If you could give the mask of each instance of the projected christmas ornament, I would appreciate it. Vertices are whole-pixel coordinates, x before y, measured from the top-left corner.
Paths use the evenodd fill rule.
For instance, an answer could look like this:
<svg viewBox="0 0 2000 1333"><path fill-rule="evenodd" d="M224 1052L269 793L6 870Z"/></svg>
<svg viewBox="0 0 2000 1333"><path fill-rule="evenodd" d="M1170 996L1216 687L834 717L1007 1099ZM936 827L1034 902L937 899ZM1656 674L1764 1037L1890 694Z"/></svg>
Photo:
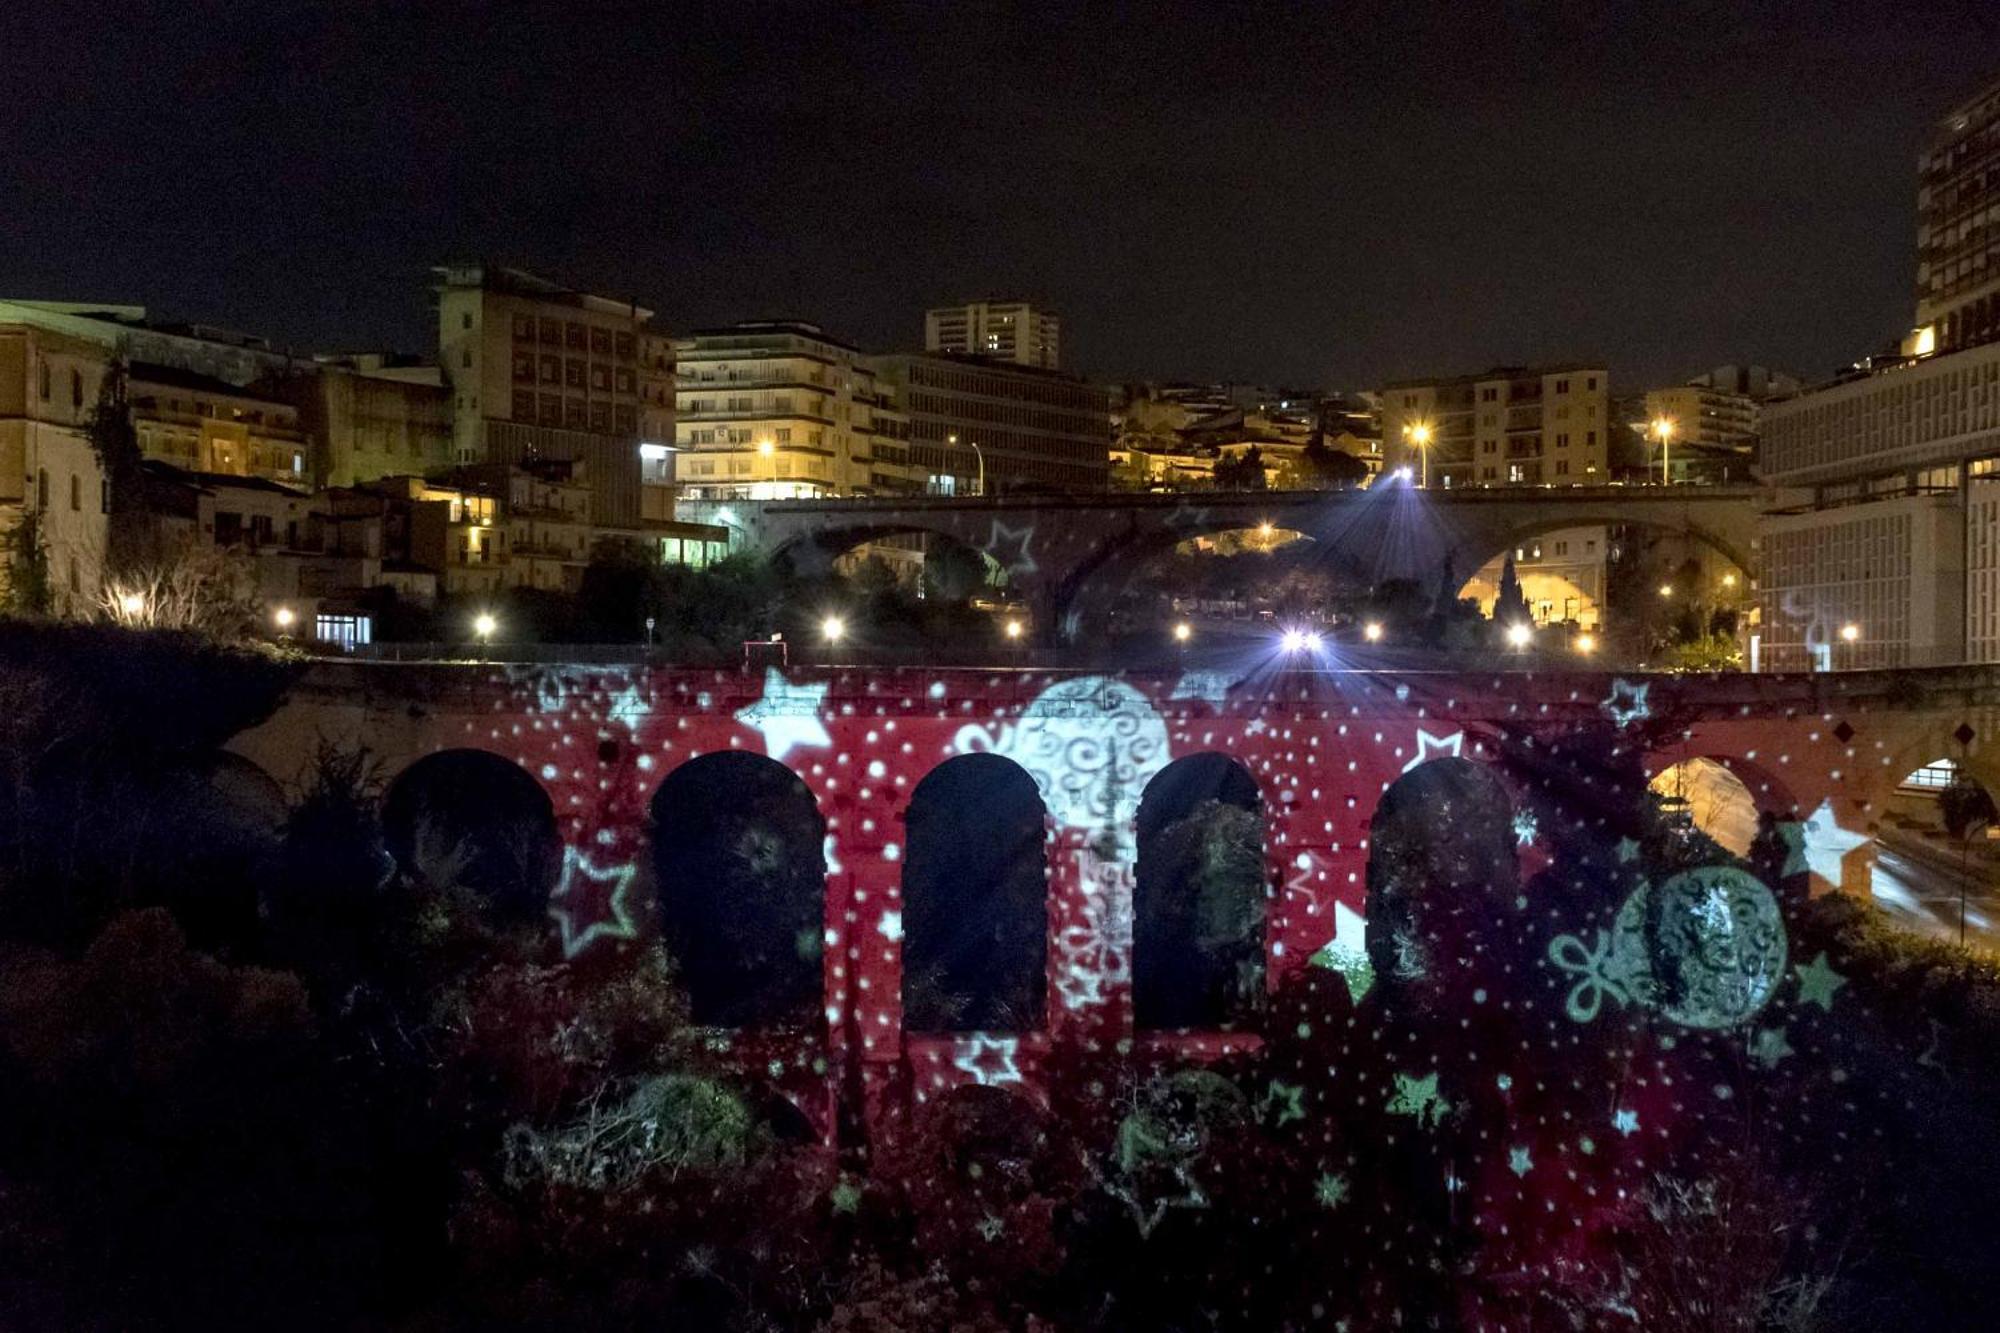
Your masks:
<svg viewBox="0 0 2000 1333"><path fill-rule="evenodd" d="M1554 938L1547 955L1558 968L1578 976L1565 1006L1571 1019L1586 1023L1596 1017L1604 998L1652 1009L1680 1026L1710 1030L1735 1027L1759 1013L1784 977L1788 948L1781 915L1771 891L1754 877L1733 867L1711 866L1684 872L1658 886L1642 885L1627 898L1608 933L1599 931L1592 947L1570 933Z"/></svg>

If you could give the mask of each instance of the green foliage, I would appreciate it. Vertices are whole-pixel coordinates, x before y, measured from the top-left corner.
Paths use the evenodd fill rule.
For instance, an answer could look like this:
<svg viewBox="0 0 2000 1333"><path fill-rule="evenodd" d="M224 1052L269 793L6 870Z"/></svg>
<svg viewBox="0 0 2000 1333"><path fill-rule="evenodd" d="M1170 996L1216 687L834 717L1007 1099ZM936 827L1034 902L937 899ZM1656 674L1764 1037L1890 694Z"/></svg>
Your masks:
<svg viewBox="0 0 2000 1333"><path fill-rule="evenodd" d="M1214 485L1221 490L1258 491L1266 489L1268 481L1261 449L1254 444L1239 454L1222 456L1216 460L1213 470Z"/></svg>
<svg viewBox="0 0 2000 1333"><path fill-rule="evenodd" d="M614 1088L602 1088L587 1101L579 1115L549 1131L517 1123L504 1140L502 1175L509 1187L519 1189L554 1186L605 1191L636 1189L657 1174L670 1178L687 1171L713 1172L742 1165L755 1148L756 1121L739 1095L710 1079L679 1072L648 1077L619 1096Z"/></svg>
<svg viewBox="0 0 2000 1333"><path fill-rule="evenodd" d="M16 616L45 616L54 609L54 595L46 543L42 529L43 518L40 509L24 507L7 536L7 610Z"/></svg>
<svg viewBox="0 0 2000 1333"><path fill-rule="evenodd" d="M1711 672L1740 670L1742 660L1741 649L1732 634L1712 634L1672 644L1666 651L1665 666L1668 670L1683 672Z"/></svg>

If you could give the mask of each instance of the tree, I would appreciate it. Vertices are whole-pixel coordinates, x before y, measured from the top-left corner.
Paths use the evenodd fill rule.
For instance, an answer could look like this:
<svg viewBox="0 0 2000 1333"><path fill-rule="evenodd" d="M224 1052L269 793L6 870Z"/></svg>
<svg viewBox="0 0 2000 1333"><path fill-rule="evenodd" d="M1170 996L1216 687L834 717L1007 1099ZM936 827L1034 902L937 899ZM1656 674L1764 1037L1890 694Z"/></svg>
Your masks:
<svg viewBox="0 0 2000 1333"><path fill-rule="evenodd" d="M1511 625L1528 623L1531 619L1531 613L1517 574L1513 556L1509 554L1505 560L1499 587L1491 618L1497 624Z"/></svg>
<svg viewBox="0 0 2000 1333"><path fill-rule="evenodd" d="M107 542L104 571L109 578L129 572L142 562L147 528L139 520L146 508L142 454L129 412L125 364L121 354L109 360L100 384L98 397L86 421L86 437L103 473L107 489Z"/></svg>
<svg viewBox="0 0 2000 1333"><path fill-rule="evenodd" d="M42 530L42 518L40 510L24 506L21 516L7 535L7 565L6 606L14 615L45 616L53 608L54 594L50 576L46 542Z"/></svg>
<svg viewBox="0 0 2000 1333"><path fill-rule="evenodd" d="M1301 470L1308 485L1317 488L1343 489L1359 485L1367 479L1368 469L1364 461L1344 451L1329 447L1319 435L1315 434L1302 453L1300 462Z"/></svg>
<svg viewBox="0 0 2000 1333"><path fill-rule="evenodd" d="M1252 445L1240 455L1225 455L1218 458L1213 469L1216 488L1227 490L1266 490L1267 480L1260 446Z"/></svg>

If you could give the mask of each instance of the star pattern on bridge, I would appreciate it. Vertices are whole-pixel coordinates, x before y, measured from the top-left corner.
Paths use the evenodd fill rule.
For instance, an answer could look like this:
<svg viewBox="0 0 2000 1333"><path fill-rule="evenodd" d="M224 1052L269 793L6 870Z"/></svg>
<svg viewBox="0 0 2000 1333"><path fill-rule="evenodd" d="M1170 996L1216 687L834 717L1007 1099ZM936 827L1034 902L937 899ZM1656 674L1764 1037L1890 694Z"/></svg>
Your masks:
<svg viewBox="0 0 2000 1333"><path fill-rule="evenodd" d="M548 911L559 927L564 956L572 959L600 938L631 939L636 935L636 925L629 903L629 892L636 868L630 863L609 867L596 866L576 847L566 847L560 881L552 893Z"/></svg>
<svg viewBox="0 0 2000 1333"><path fill-rule="evenodd" d="M1037 565L1029 549L1035 530L1032 524L1016 529L995 518L991 522L991 531L988 539L981 549L1013 577L1037 573Z"/></svg>
<svg viewBox="0 0 2000 1333"><path fill-rule="evenodd" d="M1445 736L1434 736L1419 726L1417 733L1416 753L1404 766L1402 771L1406 773L1434 758L1445 757L1461 758L1464 736L1463 730Z"/></svg>
<svg viewBox="0 0 2000 1333"><path fill-rule="evenodd" d="M827 684L792 684L777 667L768 667L762 697L734 714L737 721L758 731L770 758L782 760L795 746L830 747L832 741L819 715Z"/></svg>
<svg viewBox="0 0 2000 1333"><path fill-rule="evenodd" d="M1841 828L1829 797L1825 800L1803 821L1787 826L1781 831L1789 850L1783 874L1789 876L1808 871L1837 889L1843 887L1843 865L1847 853L1873 840L1868 834L1849 831Z"/></svg>

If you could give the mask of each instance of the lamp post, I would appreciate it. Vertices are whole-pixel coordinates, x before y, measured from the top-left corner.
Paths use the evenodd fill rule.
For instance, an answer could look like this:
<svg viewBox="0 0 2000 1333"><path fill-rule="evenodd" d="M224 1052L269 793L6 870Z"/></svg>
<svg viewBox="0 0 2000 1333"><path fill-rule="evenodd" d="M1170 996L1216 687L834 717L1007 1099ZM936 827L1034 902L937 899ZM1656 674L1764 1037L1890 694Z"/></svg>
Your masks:
<svg viewBox="0 0 2000 1333"><path fill-rule="evenodd" d="M1403 434L1418 451L1420 456L1420 485L1424 488L1428 489L1428 446L1432 438L1432 429L1428 423L1421 421L1404 425Z"/></svg>
<svg viewBox="0 0 2000 1333"><path fill-rule="evenodd" d="M1661 449L1663 485L1672 485L1670 465L1670 442L1675 426L1673 420L1664 416L1654 418L1652 424L1653 430L1660 443Z"/></svg>
<svg viewBox="0 0 2000 1333"><path fill-rule="evenodd" d="M976 442L968 440L964 443L974 452L976 463L976 494L983 497L985 493L986 477L983 452ZM955 434L950 434L947 442L955 448L960 444L959 437Z"/></svg>

